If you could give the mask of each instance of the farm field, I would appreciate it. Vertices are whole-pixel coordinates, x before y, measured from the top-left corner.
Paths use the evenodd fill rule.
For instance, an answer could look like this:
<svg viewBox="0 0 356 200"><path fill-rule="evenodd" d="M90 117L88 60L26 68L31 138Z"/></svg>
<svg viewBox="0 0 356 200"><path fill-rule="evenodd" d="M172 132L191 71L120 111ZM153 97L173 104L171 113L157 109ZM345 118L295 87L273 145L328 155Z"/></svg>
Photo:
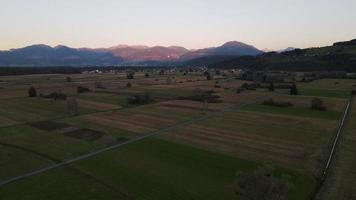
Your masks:
<svg viewBox="0 0 356 200"><path fill-rule="evenodd" d="M288 95L287 92L269 91L266 87L236 92L246 81L236 79L234 75L225 71L225 76L216 75L214 80L208 80L200 70L186 74L168 69L163 75L155 71L145 72L135 72L135 79L128 79L125 72L116 72L72 74L50 74L0 77L0 199L66 199L91 199L95 200L126 199L158 200L185 199L238 199L245 200L245 196L236 192L236 186L240 179L238 173L251 173L263 166L271 167L273 176L288 183L286 199L297 200L309 199L315 189L328 153L350 93L356 83L354 80L334 79L323 79L297 85L301 95ZM327 110L311 110L311 103L316 96ZM278 102L289 102L288 107L264 104L269 99ZM59 166L25 177L21 176L55 165ZM28 97L30 86L36 89L37 97ZM354 123L349 122L345 132L351 135ZM347 136L346 145L352 145L352 136ZM63 93L67 99L60 99ZM350 120L356 114L352 112Z"/></svg>
<svg viewBox="0 0 356 200"><path fill-rule="evenodd" d="M298 84L299 87L302 95L312 96L331 97L346 98L350 97L350 90L355 89L355 82L354 80L346 79L322 79L307 83L302 83Z"/></svg>
<svg viewBox="0 0 356 200"><path fill-rule="evenodd" d="M236 170L251 170L256 167L256 163L206 151L157 139L147 139L147 140L133 144L124 147L81 162L71 167L78 168L86 174L95 174L95 177L102 180L112 188L121 192L125 199L218 199L222 198L227 199L234 198L234 194L230 191L234 181ZM58 169L58 173L48 173L4 187L2 191L3 198L14 199L22 198L28 196L33 199L49 194L56 196L71 190L65 187L58 190L61 184L70 184L75 181L87 183L85 176L81 177L76 173L70 174L71 168ZM277 173L290 173L293 184L299 184L304 187L298 188L304 192L308 192L308 187L311 183L309 178L296 172L290 171L283 169L276 169ZM37 190L39 186L33 183L40 181L52 180L63 174L70 177L66 181L61 178L55 183L51 182L47 188L40 189L44 191L50 190L39 196L31 197L31 191ZM290 194L293 200L303 198L303 195L297 194L297 190L293 190ZM12 191L17 187L22 188L20 193L13 195ZM74 188L82 193L87 189L85 184L82 189ZM96 192L100 194L106 191L99 187ZM94 185L95 181L89 180L88 186ZM97 194L93 194L93 199L98 198ZM107 199L115 199L115 196L110 198L109 193Z"/></svg>

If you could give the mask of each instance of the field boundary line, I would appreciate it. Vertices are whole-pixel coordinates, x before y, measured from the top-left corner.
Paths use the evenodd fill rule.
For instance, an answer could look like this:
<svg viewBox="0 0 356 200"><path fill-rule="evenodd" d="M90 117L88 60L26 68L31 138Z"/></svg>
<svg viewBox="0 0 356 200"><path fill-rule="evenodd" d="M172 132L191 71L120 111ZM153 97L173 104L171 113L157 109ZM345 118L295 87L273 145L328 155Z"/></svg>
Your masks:
<svg viewBox="0 0 356 200"><path fill-rule="evenodd" d="M210 113L200 117L191 119L171 125L161 129L149 132L144 135L140 137L135 138L128 141L111 146L98 150L89 153L70 159L64 161L47 167L17 176L11 178L0 182L0 187L20 180L36 175L40 174L44 172L74 163L100 154L129 144L141 141L148 138L163 134L168 131L177 128L182 127L201 121L214 117L220 117L223 113L235 110L238 110L248 105L254 104L259 102L268 98L268 96L263 96L256 99L252 101L243 103L239 106L234 105L224 109L218 112Z"/></svg>
<svg viewBox="0 0 356 200"><path fill-rule="evenodd" d="M348 114L350 110L352 97L347 101L343 114L341 119L340 117L338 128L336 134L333 139L329 155L328 154L327 160L323 169L322 174L319 180L314 192L311 196L311 200L314 200L317 196L321 190L327 177L329 174L331 166L333 163L333 162L340 139L344 127L345 121L348 116Z"/></svg>
<svg viewBox="0 0 356 200"><path fill-rule="evenodd" d="M335 150L339 141L341 133L343 129L345 120L348 114L350 106L350 100L349 100L346 107L344 112L343 115L342 119L339 124L338 130L334 140L332 144L332 148L326 164L324 169L323 174L325 177L327 174L329 169L332 162L332 160L335 154Z"/></svg>
<svg viewBox="0 0 356 200"><path fill-rule="evenodd" d="M12 144L11 144L0 142L0 146L6 147L19 150L31 154L35 155L39 157L50 161L55 163L59 163L62 161L51 156L34 150L24 147Z"/></svg>

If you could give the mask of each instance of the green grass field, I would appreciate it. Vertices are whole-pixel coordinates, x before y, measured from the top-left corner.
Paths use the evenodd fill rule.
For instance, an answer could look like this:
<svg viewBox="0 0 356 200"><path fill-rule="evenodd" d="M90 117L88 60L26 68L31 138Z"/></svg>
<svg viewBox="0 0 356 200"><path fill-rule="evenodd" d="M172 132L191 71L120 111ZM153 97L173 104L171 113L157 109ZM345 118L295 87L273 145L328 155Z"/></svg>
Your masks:
<svg viewBox="0 0 356 200"><path fill-rule="evenodd" d="M44 154L59 160L67 159L76 156L80 155L98 148L103 147L100 143L93 142L89 142L82 140L75 139L63 135L54 131L47 131L41 130L25 125L13 127L7 128L0 128L0 141L3 143L14 145L30 149L37 152L41 152Z"/></svg>
<svg viewBox="0 0 356 200"><path fill-rule="evenodd" d="M71 199L76 191L80 194L89 199L116 199L118 194L135 199L181 199L239 199L234 193L234 182L236 178L236 173L241 170L252 170L258 165L257 163L194 148L156 139L147 139L147 140L126 146L80 162L76 166L82 171L95 177L116 190L114 193L84 176L79 172L74 172L68 167L46 173L0 188L0 197L7 199L40 199L53 195L51 199ZM313 187L313 178L295 171L276 168L276 174L289 174L290 182L293 186L289 194L290 199L304 199ZM37 184L42 182L48 183L43 187ZM13 194L14 189L20 189L19 193ZM33 190L44 191L32 193ZM123 194L116 192L120 190Z"/></svg>
<svg viewBox="0 0 356 200"><path fill-rule="evenodd" d="M58 118L68 117L68 114L66 101L62 101L60 100L56 101L47 99L35 98L28 98L15 98L4 100L0 100L0 117L4 117L18 123L30 122L37 121L41 121ZM79 114L85 114L97 111L95 108L83 108L79 106Z"/></svg>
<svg viewBox="0 0 356 200"><path fill-rule="evenodd" d="M354 80L350 79L321 79L308 83L300 83L298 84L298 88L300 92L301 95L312 96L328 97L345 98L349 98L350 96L350 91L354 89L356 89L356 84Z"/></svg>

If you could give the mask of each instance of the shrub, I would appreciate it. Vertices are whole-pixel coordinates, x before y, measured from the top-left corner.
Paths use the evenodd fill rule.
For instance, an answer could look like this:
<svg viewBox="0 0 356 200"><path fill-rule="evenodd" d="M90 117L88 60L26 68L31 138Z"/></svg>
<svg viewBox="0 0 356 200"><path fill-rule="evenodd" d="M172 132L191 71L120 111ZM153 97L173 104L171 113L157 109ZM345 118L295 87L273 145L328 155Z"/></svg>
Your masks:
<svg viewBox="0 0 356 200"><path fill-rule="evenodd" d="M132 85L129 81L126 85L127 88L131 88L132 86Z"/></svg>
<svg viewBox="0 0 356 200"><path fill-rule="evenodd" d="M292 85L286 84L278 84L274 86L275 90L276 88L279 89L289 89L293 86Z"/></svg>
<svg viewBox="0 0 356 200"><path fill-rule="evenodd" d="M294 105L289 102L277 101L272 100L274 99L269 99L265 101L261 104L264 105L272 106L281 107L289 107Z"/></svg>
<svg viewBox="0 0 356 200"><path fill-rule="evenodd" d="M167 77L166 82L167 86L168 85L172 84L172 78L171 77Z"/></svg>
<svg viewBox="0 0 356 200"><path fill-rule="evenodd" d="M243 91L242 88L238 88L236 91L237 94L239 94Z"/></svg>
<svg viewBox="0 0 356 200"><path fill-rule="evenodd" d="M132 104L139 105L148 104L154 102L154 99L152 99L149 93L146 93L142 95L135 95L129 96L127 100L128 104Z"/></svg>
<svg viewBox="0 0 356 200"><path fill-rule="evenodd" d="M313 98L311 101L311 109L316 110L326 110L326 108L323 104L322 100L318 98Z"/></svg>
<svg viewBox="0 0 356 200"><path fill-rule="evenodd" d="M298 91L297 86L294 84L293 84L290 89L290 95L298 95L299 94Z"/></svg>
<svg viewBox="0 0 356 200"><path fill-rule="evenodd" d="M47 98L57 100L66 100L67 96L65 94L58 92L54 92L47 95L44 95L43 98Z"/></svg>
<svg viewBox="0 0 356 200"><path fill-rule="evenodd" d="M71 77L66 77L66 82L71 82L72 78L71 80Z"/></svg>
<svg viewBox="0 0 356 200"><path fill-rule="evenodd" d="M106 88L101 81L96 81L94 84L95 88L102 89L106 89Z"/></svg>
<svg viewBox="0 0 356 200"><path fill-rule="evenodd" d="M249 84L245 82L245 84L244 82L241 86L241 88L249 90L257 90L255 89L261 87L261 85L256 83L253 83Z"/></svg>
<svg viewBox="0 0 356 200"><path fill-rule="evenodd" d="M275 83L271 82L268 88L270 92L271 91L274 91L275 87L274 89L274 84Z"/></svg>
<svg viewBox="0 0 356 200"><path fill-rule="evenodd" d="M214 95L215 91L211 90L207 90L209 91L198 91L194 92L196 93L195 95L187 96L178 97L178 100L187 100L196 101L205 102L205 101L209 103L218 103L222 102L219 95Z"/></svg>
<svg viewBox="0 0 356 200"><path fill-rule="evenodd" d="M81 93L90 92L89 88L84 87L82 86L78 86L77 89L77 93Z"/></svg>
<svg viewBox="0 0 356 200"><path fill-rule="evenodd" d="M28 91L28 96L31 97L36 97L37 96L37 92L35 88L32 86L31 86Z"/></svg>
<svg viewBox="0 0 356 200"><path fill-rule="evenodd" d="M127 71L126 74L127 79L134 79L135 72L133 71Z"/></svg>

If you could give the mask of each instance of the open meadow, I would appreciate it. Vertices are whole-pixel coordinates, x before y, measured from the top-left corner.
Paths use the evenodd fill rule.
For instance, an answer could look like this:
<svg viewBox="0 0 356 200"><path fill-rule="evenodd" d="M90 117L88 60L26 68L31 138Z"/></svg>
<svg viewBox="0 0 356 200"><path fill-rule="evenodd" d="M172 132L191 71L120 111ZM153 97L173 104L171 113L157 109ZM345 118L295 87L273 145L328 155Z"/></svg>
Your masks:
<svg viewBox="0 0 356 200"><path fill-rule="evenodd" d="M217 74L212 78L207 78L200 70L187 73L172 70L168 70L164 73L158 71L138 72L131 78L124 72L6 76L0 77L0 200L36 200L43 199L64 200L75 199L112 200L123 199L152 200L186 200L190 199L207 200L248 199L245 195L237 192L237 185L241 182L239 174L252 172L263 166L271 167L274 177L286 181L287 188L285 193L286 199L297 200L311 199L319 180L351 91L356 89L356 81L345 79L321 79L310 82L296 83L300 95L290 95L287 89L271 91L267 88L239 90L246 81L237 79L233 73ZM350 121L356 117L354 110L346 128L347 138L342 141L343 150L351 158L353 154L347 152L347 147L352 147L354 124ZM321 102L322 109L311 109L314 98ZM337 157L337 169L344 167L343 157ZM29 97L31 86L36 92L35 97ZM343 188L338 179L334 178L334 183ZM355 180L349 179L350 184L355 184Z"/></svg>

